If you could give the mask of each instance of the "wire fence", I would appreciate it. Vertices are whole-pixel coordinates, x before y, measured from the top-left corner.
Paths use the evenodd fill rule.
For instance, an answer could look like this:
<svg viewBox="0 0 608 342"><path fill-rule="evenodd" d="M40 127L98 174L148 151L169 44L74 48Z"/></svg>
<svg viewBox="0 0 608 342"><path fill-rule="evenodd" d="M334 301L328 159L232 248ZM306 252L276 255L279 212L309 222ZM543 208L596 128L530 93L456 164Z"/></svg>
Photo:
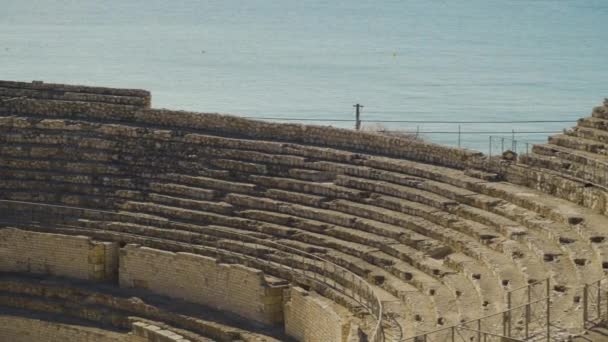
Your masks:
<svg viewBox="0 0 608 342"><path fill-rule="evenodd" d="M405 339L404 342L455 342L524 341L534 340L541 341L551 341L551 310L550 299L551 295L550 280L546 279L507 292L507 306L506 310L455 325L421 334Z"/></svg>
<svg viewBox="0 0 608 342"><path fill-rule="evenodd" d="M586 327L592 327L608 320L608 279L604 278L588 284L586 284L583 290L583 320Z"/></svg>
<svg viewBox="0 0 608 342"><path fill-rule="evenodd" d="M488 153L486 141L490 135L503 135L512 139L522 139L537 143L547 139L548 135L557 134L575 124L579 118L575 118L548 120L419 120L415 119L363 118L356 116L352 119L328 116L324 117L307 117L255 116L245 116L251 119L291 123L315 124L357 129L365 131L404 135L442 144L473 149ZM380 116L376 113L372 113L365 116L372 117Z"/></svg>
<svg viewBox="0 0 608 342"><path fill-rule="evenodd" d="M353 118L339 117L338 113L323 115L315 112L314 117L298 117L274 115L270 116L241 116L250 119L281 122L326 125L375 132L404 135L441 144L472 149L488 153L486 142L489 135L504 135L537 143L546 139L547 135L560 133L566 128L577 122L580 118L573 118L549 120L433 120L407 119L394 119L382 117L387 115L400 116L424 115L428 113L411 113L399 111L377 111L366 113L364 118L361 112L362 105L355 104L356 111ZM28 98L26 95L21 97L1 98L0 103L17 101Z"/></svg>

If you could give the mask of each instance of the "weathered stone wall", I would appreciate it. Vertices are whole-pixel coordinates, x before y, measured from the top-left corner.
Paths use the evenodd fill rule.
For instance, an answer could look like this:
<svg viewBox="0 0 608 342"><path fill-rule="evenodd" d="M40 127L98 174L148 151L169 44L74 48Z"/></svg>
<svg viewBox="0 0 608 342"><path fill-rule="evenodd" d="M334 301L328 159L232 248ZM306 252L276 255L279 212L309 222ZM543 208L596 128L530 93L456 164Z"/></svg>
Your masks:
<svg viewBox="0 0 608 342"><path fill-rule="evenodd" d="M132 107L95 102L63 102L31 99L15 102L8 102L0 105L0 115L20 115L24 114L49 118L65 118L109 122L131 122L135 124L157 127L168 127L186 132L195 130L219 135L251 139L272 140L337 148L403 158L459 168L466 168L472 165L480 164L481 153L464 149L454 148L416 140L339 128L294 124L284 124L258 121L227 115L178 111L136 109Z"/></svg>
<svg viewBox="0 0 608 342"><path fill-rule="evenodd" d="M541 191L550 195L565 199L577 204L594 210L600 213L608 213L608 193L600 188L592 186L587 186L579 181L533 168L526 167L518 165L511 165L502 171L504 179L514 184L523 185Z"/></svg>
<svg viewBox="0 0 608 342"><path fill-rule="evenodd" d="M95 87L46 83L39 81L34 81L30 83L9 81L0 81L0 99L13 99L23 97L34 99L40 99L66 101L73 101L96 102L134 106L145 108L149 108L151 103L151 96L148 91L135 89L124 89L100 87Z"/></svg>
<svg viewBox="0 0 608 342"><path fill-rule="evenodd" d="M216 259L188 253L174 253L133 245L128 245L120 251L120 287L144 288L160 294L208 306L265 324L276 324L282 322L282 295L283 289L270 287L265 280L262 272L239 265L218 264Z"/></svg>
<svg viewBox="0 0 608 342"><path fill-rule="evenodd" d="M0 341L13 342L61 342L72 341L79 342L84 341L107 342L145 342L147 340L131 335L125 334L89 327L45 321L37 319L6 315L0 314Z"/></svg>
<svg viewBox="0 0 608 342"><path fill-rule="evenodd" d="M143 323L144 322L134 322L132 325L132 332L135 338L139 338L143 341L154 342L190 342L189 340L178 334L170 330L162 328L156 325Z"/></svg>
<svg viewBox="0 0 608 342"><path fill-rule="evenodd" d="M93 241L91 238L82 236L70 236L26 231L12 228L1 228L0 233L0 272L22 272L74 278L95 281L111 281L117 269L116 251L118 247L116 243L102 242Z"/></svg>
<svg viewBox="0 0 608 342"><path fill-rule="evenodd" d="M332 302L312 292L308 292L298 287L293 287L289 290L289 294L286 298L285 308L285 329L287 334L299 341L338 341L343 342L348 340L349 336L350 326L349 321L343 318Z"/></svg>
<svg viewBox="0 0 608 342"><path fill-rule="evenodd" d="M106 286L92 287L86 282L55 278L51 281L26 276L12 275L0 277L0 309L4 315L13 315L21 317L35 317L45 321L51 317L53 321L79 325L84 324L125 333L132 330L135 322L139 322L172 332L194 342L208 342L210 338L215 341L264 341L273 342L277 340L270 335L248 330L253 326L248 322L227 319L225 315L212 312L206 307L183 302L137 290ZM5 341L1 333L0 341ZM133 331L134 336L140 334Z"/></svg>

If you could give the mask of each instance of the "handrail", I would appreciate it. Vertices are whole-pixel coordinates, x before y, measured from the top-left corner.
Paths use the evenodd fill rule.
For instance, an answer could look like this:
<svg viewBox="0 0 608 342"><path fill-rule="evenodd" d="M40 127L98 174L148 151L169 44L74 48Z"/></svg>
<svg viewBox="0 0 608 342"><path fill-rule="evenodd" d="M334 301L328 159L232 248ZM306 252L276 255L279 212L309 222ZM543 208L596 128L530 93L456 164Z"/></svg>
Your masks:
<svg viewBox="0 0 608 342"><path fill-rule="evenodd" d="M503 311L488 315L464 322L434 330L429 331L415 336L410 337L404 340L415 340L426 335L438 333L456 328L458 329L463 328L467 328L464 326L482 320L490 318L497 316L501 316L514 310L520 309L529 305L535 304L539 302L546 301L547 299L546 297L535 300L529 302ZM495 335L497 336L506 337L501 335ZM479 331L474 329L473 329L475 331Z"/></svg>
<svg viewBox="0 0 608 342"><path fill-rule="evenodd" d="M511 293L527 288L529 292L531 288L537 285L546 283L546 293L540 298L533 300L528 296L528 301L522 304L512 307L510 306L510 299L508 309L491 314L455 324L450 326L422 333L405 340L408 341L416 341L421 340L428 341L428 336L433 334L444 333L452 329L452 336L455 329L468 329L478 333L478 342L480 338L479 334L487 333L482 330L482 320L487 322L483 324L488 324L488 321L502 316L502 323L503 335L493 334L501 337L507 337L517 341L511 333L512 315L520 309L525 308L526 313L525 320L525 338L533 335L529 335L528 324L533 322L529 316L531 307L535 304L543 302L547 302L546 313L546 324L545 328L548 337L550 333L550 298L551 294L549 288L549 278L543 280L539 280L531 283L524 286L518 287L507 292L508 297ZM476 328L469 328L468 326L476 323ZM495 325L494 321L489 324Z"/></svg>
<svg viewBox="0 0 608 342"><path fill-rule="evenodd" d="M379 342L383 341L382 321L383 319L383 306L379 297L375 295L373 289L369 283L354 273L345 268L330 261L313 254L285 245L276 242L258 238L254 236L218 229L213 227L205 226L205 229L221 232L223 234L231 235L241 237L245 240L252 240L258 242L263 242L262 245L271 245L278 246L284 250L294 252L296 255L305 256L333 267L334 273L339 270L344 274L350 274L353 286L349 295L346 285L343 291L337 285L335 279L333 286L329 280L306 274L306 269L302 269L302 274L306 277L313 281L320 282L332 288L359 303L376 319L376 324L372 332L369 341L375 342ZM125 213L92 209L77 207L23 201L5 200L1 199L0 203L16 204L37 207L58 208L127 217L133 218L136 216ZM187 224L168 219L164 220L149 216L145 216L145 220L161 222L164 224L170 223L179 226L186 226ZM356 280L359 285L365 284L367 288L365 294L354 286ZM77 227L68 225L56 224L56 226ZM282 267L287 266L280 262L274 261ZM257 261L257 254L254 254ZM360 292L357 299L357 292Z"/></svg>
<svg viewBox="0 0 608 342"><path fill-rule="evenodd" d="M538 280L532 283L515 288L508 291L508 292L512 293L519 290L524 289L529 287L538 285L546 282L547 280L545 279L541 279L543 280Z"/></svg>
<svg viewBox="0 0 608 342"><path fill-rule="evenodd" d="M608 305L606 306L605 310L602 309L602 303L605 299L608 303L608 291L604 288L602 290L602 283L608 280L608 278L604 277L594 281L584 284L583 291L582 305L583 315L583 327L585 331L587 328L587 323L591 323L595 322L595 324L608 320ZM593 305L596 309L590 309ZM591 313L595 316L590 317Z"/></svg>

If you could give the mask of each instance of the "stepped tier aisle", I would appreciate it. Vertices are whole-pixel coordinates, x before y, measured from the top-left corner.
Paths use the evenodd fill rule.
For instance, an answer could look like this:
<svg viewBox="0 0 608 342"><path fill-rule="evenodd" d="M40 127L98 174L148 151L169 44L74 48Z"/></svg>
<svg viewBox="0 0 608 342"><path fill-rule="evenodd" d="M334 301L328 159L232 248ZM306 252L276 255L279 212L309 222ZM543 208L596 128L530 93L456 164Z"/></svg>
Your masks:
<svg viewBox="0 0 608 342"><path fill-rule="evenodd" d="M226 115L151 109L149 93L143 91L0 81L0 316L15 328L0 330L0 337L17 335L20 326L42 334L49 325L60 325L65 334L104 334L104 341L153 341L158 331L182 340L319 341L400 340L497 314L480 325L482 331L503 333L504 311L531 302L531 294L520 290L545 281L549 284L552 324L569 333L579 333L584 327L582 309L585 285L602 278L607 268L608 218L598 209L534 184L523 184L517 173L487 168L487 159L481 153L397 137L328 127L267 123ZM509 315L509 330L528 331L528 320L520 312ZM529 160L550 167L541 144Z"/></svg>

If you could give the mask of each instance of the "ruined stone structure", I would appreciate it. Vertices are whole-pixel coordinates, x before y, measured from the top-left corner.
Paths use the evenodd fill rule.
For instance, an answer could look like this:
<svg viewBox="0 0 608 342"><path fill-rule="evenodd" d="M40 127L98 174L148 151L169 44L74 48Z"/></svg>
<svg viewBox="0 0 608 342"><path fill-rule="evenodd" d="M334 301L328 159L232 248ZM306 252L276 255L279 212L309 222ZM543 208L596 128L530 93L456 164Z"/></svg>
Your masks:
<svg viewBox="0 0 608 342"><path fill-rule="evenodd" d="M608 108L596 108L593 118L580 120L579 126L514 161L489 160L481 153L396 137L334 128L261 122L225 115L152 109L147 91L2 81L0 85L0 338L9 341L275 341L333 341L398 340L446 328L465 322L498 313L478 324L484 330L506 333L505 320L513 332L541 327L543 322L524 319L524 311L501 313L531 302L528 284L549 284L551 321L563 335L579 333L584 329L582 307L585 285L602 278L607 265L608 224L605 175L590 172L584 166L601 166L606 154Z"/></svg>

